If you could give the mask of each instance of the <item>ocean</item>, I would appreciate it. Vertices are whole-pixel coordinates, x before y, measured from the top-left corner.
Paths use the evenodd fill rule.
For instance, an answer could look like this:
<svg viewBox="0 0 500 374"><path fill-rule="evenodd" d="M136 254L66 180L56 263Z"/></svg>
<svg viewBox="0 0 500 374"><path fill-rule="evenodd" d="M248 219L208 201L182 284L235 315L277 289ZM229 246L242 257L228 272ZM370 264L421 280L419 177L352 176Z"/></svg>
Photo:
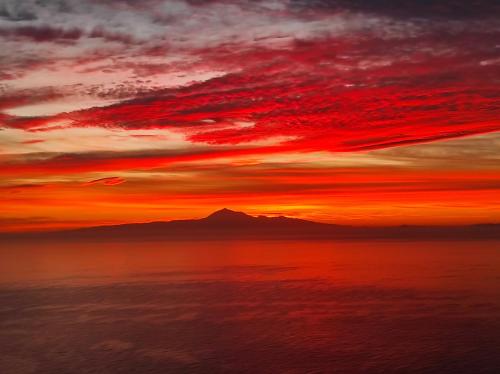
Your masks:
<svg viewBox="0 0 500 374"><path fill-rule="evenodd" d="M36 373L376 373L500 373L500 242L490 241L451 242L383 241L319 241L97 242L74 243L66 242L13 243L0 248L0 370L1 374Z"/></svg>

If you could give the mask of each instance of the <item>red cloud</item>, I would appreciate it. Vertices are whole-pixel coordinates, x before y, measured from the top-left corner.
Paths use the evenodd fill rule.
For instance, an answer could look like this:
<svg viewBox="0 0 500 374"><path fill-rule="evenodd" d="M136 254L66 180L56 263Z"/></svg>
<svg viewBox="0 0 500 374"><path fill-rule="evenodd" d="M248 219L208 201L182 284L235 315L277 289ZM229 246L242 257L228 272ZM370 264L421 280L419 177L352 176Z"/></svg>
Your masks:
<svg viewBox="0 0 500 374"><path fill-rule="evenodd" d="M105 185L109 186L121 184L125 182L126 180L120 177L105 177L107 178L102 178L90 181L85 183L84 185L102 184Z"/></svg>
<svg viewBox="0 0 500 374"><path fill-rule="evenodd" d="M109 171L139 169L152 169L175 163L245 155L279 153L284 151L284 147L261 147L261 148L225 149L198 149L175 151L145 153L141 152L96 152L81 154L70 154L49 156L42 159L13 160L13 161L0 163L0 175L8 175L31 174L42 175L65 174L98 171Z"/></svg>
<svg viewBox="0 0 500 374"><path fill-rule="evenodd" d="M45 142L45 140L41 139L35 139L31 140L27 140L22 142L22 144L35 144Z"/></svg>
<svg viewBox="0 0 500 374"><path fill-rule="evenodd" d="M82 36L83 32L77 28L69 29L57 28L47 25L41 26L22 26L11 28L4 28L0 29L0 37L13 37L30 39L36 42L45 42L64 41L77 40Z"/></svg>
<svg viewBox="0 0 500 374"><path fill-rule="evenodd" d="M125 129L174 128L184 132L193 143L225 144L230 145L259 141L277 137L289 139L283 146L299 150L354 151L435 140L500 130L500 91L495 80L498 72L497 65L480 65L477 58L491 58L490 54L481 47L474 49L473 44L481 35L469 35L465 44L474 50L443 56L431 52L423 57L419 51L410 51L408 43L419 43L433 47L438 41L424 39L381 42L377 47L392 48L392 53L380 52L364 40L343 40L325 39L295 43L293 48L286 50L217 51L207 50L200 52L209 64L218 62L224 65L230 60L239 61L243 69L239 72L180 88L151 92L150 96L127 101L115 105L40 118L6 118L7 126L40 131L52 128L52 123L66 123L70 126L91 126L116 127ZM336 58L336 53L352 58L345 62ZM241 120L254 125L241 126Z"/></svg>
<svg viewBox="0 0 500 374"><path fill-rule="evenodd" d="M495 44L500 32L488 16L483 24L472 30L459 27L448 20L458 18L455 8L448 3L446 17L438 22L433 18L424 29L417 23L402 23L410 29L368 29L362 32L357 28L339 35L326 33L308 34L307 40L294 39L284 35L288 42L272 44L283 37L268 35L255 43L239 44L227 38L202 49L198 43L187 43L180 60L166 63L112 59L114 68L146 75L182 70L188 74L193 71L229 72L225 75L201 83L193 82L183 87L151 91L127 87L108 92L92 91L94 95L126 97L135 95L135 99L108 106L44 117L17 117L0 114L3 126L34 131L48 131L69 126L79 127L94 126L126 129L170 128L183 133L196 147L183 153L163 153L155 155L70 155L29 163L2 166L3 173L10 173L15 169L40 172L47 170L113 170L117 168L153 168L168 163L191 159L210 158L242 153L253 154L290 150L301 151L325 150L334 152L366 150L456 137L500 130L500 91L498 83L498 49ZM126 43L132 40L95 27L86 37L102 38ZM34 102L30 96L0 99L0 110ZM319 1L315 6L307 5L311 18L321 22L321 8L334 12L338 9ZM95 52L77 58L81 61L99 59L111 52ZM296 3L280 16L301 19L295 12L301 7ZM226 145L226 149L197 151L200 144ZM62 35L68 30L47 30L38 37ZM256 145L263 141L276 142L276 138L282 142L272 147ZM393 14L387 6L379 4L377 13ZM145 45L145 50L159 44L159 39ZM250 143L251 149L230 149ZM67 39L79 37L76 33L66 35ZM360 1L354 8L365 10ZM417 5L416 13L425 10Z"/></svg>

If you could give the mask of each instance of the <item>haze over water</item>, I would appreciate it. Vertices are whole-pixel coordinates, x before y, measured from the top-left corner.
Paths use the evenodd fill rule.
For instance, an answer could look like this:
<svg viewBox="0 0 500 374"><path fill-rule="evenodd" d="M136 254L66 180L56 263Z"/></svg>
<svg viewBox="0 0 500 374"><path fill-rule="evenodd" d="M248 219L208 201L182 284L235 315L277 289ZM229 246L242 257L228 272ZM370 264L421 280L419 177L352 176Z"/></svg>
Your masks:
<svg viewBox="0 0 500 374"><path fill-rule="evenodd" d="M498 242L418 242L376 241L372 242L284 241L234 241L230 242L68 243L25 244L0 249L0 365L3 373L143 373L156 372L179 373L327 373L448 372L491 373L500 371L500 246Z"/></svg>

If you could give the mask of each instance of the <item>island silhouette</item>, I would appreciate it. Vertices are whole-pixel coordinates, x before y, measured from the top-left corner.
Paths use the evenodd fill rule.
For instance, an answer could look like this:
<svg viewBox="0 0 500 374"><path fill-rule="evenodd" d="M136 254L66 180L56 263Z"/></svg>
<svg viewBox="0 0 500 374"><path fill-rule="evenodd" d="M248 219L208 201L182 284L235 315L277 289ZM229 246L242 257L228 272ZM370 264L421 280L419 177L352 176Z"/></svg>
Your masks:
<svg viewBox="0 0 500 374"><path fill-rule="evenodd" d="M500 239L500 224L482 224L455 226L425 226L411 225L389 226L351 226L316 222L301 219L282 216L254 216L241 212L223 208L212 213L204 218L194 219L148 222L89 227L49 232L7 233L0 234L0 240L61 239L77 240L92 239L137 240L182 240L273 239L399 239L424 240L428 239L463 240L493 239Z"/></svg>

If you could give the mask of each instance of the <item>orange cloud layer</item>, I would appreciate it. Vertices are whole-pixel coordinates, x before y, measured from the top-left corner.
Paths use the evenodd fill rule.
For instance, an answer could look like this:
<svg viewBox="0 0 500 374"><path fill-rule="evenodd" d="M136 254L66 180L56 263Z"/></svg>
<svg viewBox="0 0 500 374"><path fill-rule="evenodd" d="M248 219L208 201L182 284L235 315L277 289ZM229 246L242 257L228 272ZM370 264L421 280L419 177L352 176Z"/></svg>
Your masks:
<svg viewBox="0 0 500 374"><path fill-rule="evenodd" d="M84 185L76 181L55 182L47 185L20 185L4 186L0 200L2 213L7 218L3 220L4 230L42 229L75 226L199 217L224 206L240 209L256 214L281 214L328 222L347 224L389 225L405 223L438 224L493 222L500 222L500 206L496 197L500 192L500 183L497 170L428 170L375 167L354 168L288 167L273 165L208 165L198 167L174 168L157 172L153 175L129 175L125 184L122 177L100 178Z"/></svg>

